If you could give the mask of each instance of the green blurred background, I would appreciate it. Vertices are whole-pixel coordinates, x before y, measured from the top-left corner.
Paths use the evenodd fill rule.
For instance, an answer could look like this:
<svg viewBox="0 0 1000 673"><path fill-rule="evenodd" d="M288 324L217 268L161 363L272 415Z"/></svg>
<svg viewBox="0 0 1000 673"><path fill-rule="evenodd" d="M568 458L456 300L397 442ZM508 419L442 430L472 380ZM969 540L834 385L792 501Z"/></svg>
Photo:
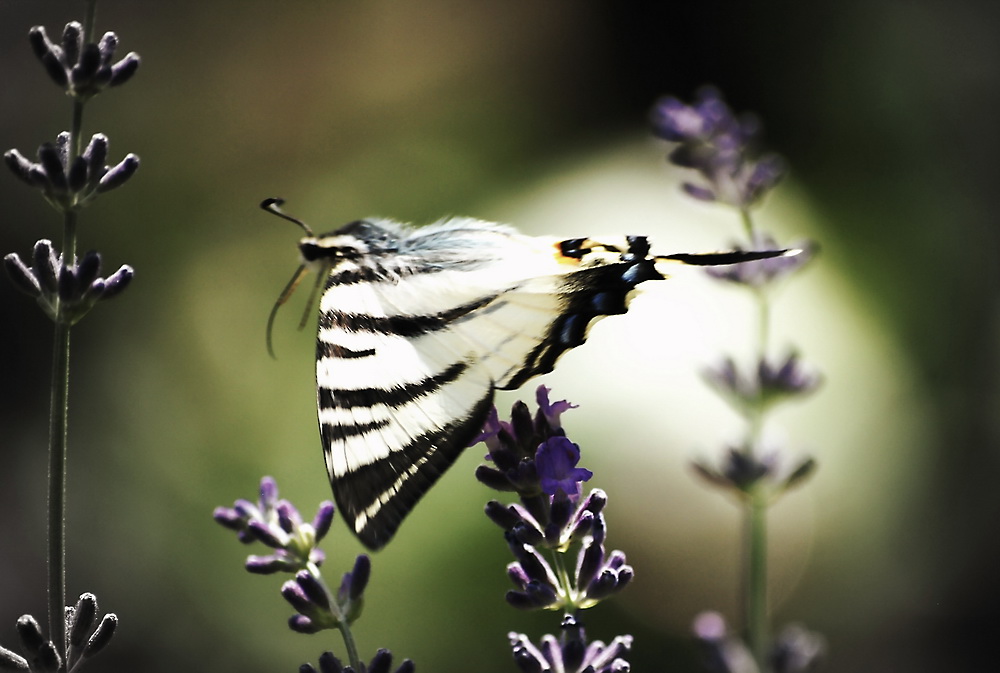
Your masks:
<svg viewBox="0 0 1000 673"><path fill-rule="evenodd" d="M69 592L93 591L122 621L120 633L96 665L111 670L291 670L328 648L343 653L337 637L292 634L276 578L251 577L240 569L246 550L210 519L213 507L253 495L260 475L269 474L308 517L328 492L315 429L311 331L294 332L304 299L293 300L276 323L277 363L263 350L266 313L296 264L296 229L257 210L260 199L277 195L319 231L373 213L421 223L454 213L510 222L536 234L648 233L666 252L723 248L739 233L731 214L682 199L662 147L648 137L647 110L661 93L690 97L702 83L717 84L737 110L754 110L766 124L768 145L788 157L793 174L759 213L759 222L787 239L808 236L823 246L821 258L778 298L776 345L795 344L827 380L821 393L780 413L771 432L795 454L812 453L821 465L814 479L773 508L772 586L776 624L801 620L830 640L828 671L977 671L993 669L1000 619L997 381L997 243L994 222L999 50L995 3L869 0L834 3L693 3L484 0L127 3L101 0L97 24L144 58L135 80L88 105L84 131L109 134L113 159L135 151L144 163L132 182L83 213L79 247L99 249L109 266L134 265L135 285L74 329L70 440ZM606 321L545 382L582 407L565 421L609 498L610 545L625 550L638 573L634 587L585 615L591 638L634 633L633 670L699 670L687 626L700 609L717 609L737 621L738 510L695 481L685 463L739 438L739 423L700 383L697 372L720 353L745 345L751 319L745 298L687 273L642 298L628 317ZM512 671L506 632L554 633L557 615L520 613L505 605L507 548L480 508L492 496L471 477L482 451L465 455L375 560L366 613L355 629L363 653L386 646L424 671ZM51 329L31 301L0 282L0 540L0 643L14 645L14 620L25 612L44 615L45 448ZM70 103L43 74L26 41L29 26L43 23L52 35L82 14L82 2L0 2L0 146L28 154L68 126ZM0 179L0 251L27 254L38 237L60 238L61 223L39 196L9 175ZM331 577L347 569L360 549L338 520L325 546Z"/></svg>

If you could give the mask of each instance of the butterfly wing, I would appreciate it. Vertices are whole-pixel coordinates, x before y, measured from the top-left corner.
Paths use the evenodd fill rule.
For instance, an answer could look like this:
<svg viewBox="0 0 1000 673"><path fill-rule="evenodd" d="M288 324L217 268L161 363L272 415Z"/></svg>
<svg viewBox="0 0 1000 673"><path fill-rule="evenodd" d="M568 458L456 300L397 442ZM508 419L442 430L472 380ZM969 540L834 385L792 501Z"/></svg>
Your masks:
<svg viewBox="0 0 1000 673"><path fill-rule="evenodd" d="M602 316L626 312L629 294L640 281L663 278L646 254L635 254L631 248L582 248L583 240L559 244L476 222L458 221L435 229L417 230L389 254L342 260L332 266L321 303L317 353L318 413L326 464L338 506L359 539L372 550L383 547L415 504L482 429L496 388L511 389L552 368L560 354L584 342L589 326Z"/></svg>

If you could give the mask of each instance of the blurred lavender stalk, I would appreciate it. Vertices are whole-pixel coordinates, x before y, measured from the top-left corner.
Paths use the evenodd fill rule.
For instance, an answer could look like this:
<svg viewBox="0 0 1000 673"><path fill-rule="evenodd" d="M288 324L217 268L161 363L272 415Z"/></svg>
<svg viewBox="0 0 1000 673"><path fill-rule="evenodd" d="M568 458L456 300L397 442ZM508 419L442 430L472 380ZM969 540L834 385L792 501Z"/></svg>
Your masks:
<svg viewBox="0 0 1000 673"><path fill-rule="evenodd" d="M671 163L694 171L701 179L682 183L682 189L695 199L727 205L738 212L747 241L737 248L756 250L787 247L802 250L798 254L710 269L708 273L719 281L748 289L757 305L758 321L754 363L741 368L731 356L705 372L706 381L746 420L746 433L737 446L728 447L718 464L696 460L694 470L709 483L737 496L744 512L744 604L745 643L729 633L721 616L707 612L695 620L695 634L707 648L709 669L731 673L810 671L824 649L821 639L813 634L800 638L781 637L771 641L767 600L767 508L783 493L802 482L816 467L812 457L789 462L780 450L765 445L763 431L767 415L778 402L802 398L818 387L820 376L802 364L797 350L789 347L781 358L772 356L770 340L770 305L773 289L811 260L815 246L806 241L783 247L772 236L756 228L750 211L777 185L784 173L784 162L774 154L757 155L755 151L761 128L754 116L735 117L716 90L705 87L690 106L670 96L657 101L652 114L654 135L676 144L667 158Z"/></svg>

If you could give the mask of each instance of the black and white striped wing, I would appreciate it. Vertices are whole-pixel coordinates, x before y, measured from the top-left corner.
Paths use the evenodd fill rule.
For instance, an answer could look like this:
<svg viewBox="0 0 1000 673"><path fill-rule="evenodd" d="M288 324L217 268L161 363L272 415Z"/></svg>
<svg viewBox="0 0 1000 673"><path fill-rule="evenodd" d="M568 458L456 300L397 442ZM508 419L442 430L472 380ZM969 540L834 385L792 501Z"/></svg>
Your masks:
<svg viewBox="0 0 1000 673"><path fill-rule="evenodd" d="M328 277L320 305L317 357L318 414L326 463L338 507L363 544L375 550L387 543L409 511L482 429L496 389L514 389L534 376L551 371L559 354L584 342L589 325L604 315L624 313L636 283L661 278L643 238L631 238L620 246L599 246L585 239L561 242L518 235L513 230L472 220L459 220L412 230L380 222L357 223L311 243L337 251L327 258Z"/></svg>

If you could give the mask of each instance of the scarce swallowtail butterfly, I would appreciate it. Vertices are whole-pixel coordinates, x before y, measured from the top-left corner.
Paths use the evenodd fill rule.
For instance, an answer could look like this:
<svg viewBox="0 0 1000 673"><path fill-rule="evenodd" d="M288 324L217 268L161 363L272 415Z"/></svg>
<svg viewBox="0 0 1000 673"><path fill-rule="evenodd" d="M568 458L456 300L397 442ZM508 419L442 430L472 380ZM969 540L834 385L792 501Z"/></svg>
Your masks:
<svg viewBox="0 0 1000 673"><path fill-rule="evenodd" d="M326 467L337 505L354 533L371 550L385 546L410 510L481 431L497 389L515 389L533 377L550 372L561 354L585 342L589 328L604 316L624 314L638 284L667 278L661 267L669 262L703 265L730 264L795 253L778 251L651 255L647 237L629 236L616 241L581 238L562 240L522 235L511 227L465 218L455 218L418 228L383 219L358 220L325 235L315 235L306 224L282 212L279 199L267 199L260 206L301 226L306 234L298 245L303 262L275 305L268 322L268 351L275 314L309 269L319 274L313 294L320 292L316 366L318 418Z"/></svg>

